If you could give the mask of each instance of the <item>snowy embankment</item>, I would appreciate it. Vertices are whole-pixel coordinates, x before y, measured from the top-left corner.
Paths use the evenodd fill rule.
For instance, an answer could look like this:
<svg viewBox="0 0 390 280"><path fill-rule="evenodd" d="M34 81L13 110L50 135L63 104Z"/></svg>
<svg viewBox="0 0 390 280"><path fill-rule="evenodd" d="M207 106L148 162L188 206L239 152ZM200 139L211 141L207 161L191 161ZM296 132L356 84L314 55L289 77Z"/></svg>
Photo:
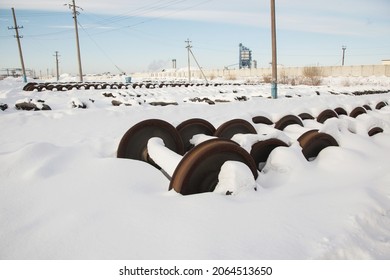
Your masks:
<svg viewBox="0 0 390 280"><path fill-rule="evenodd" d="M351 96L351 91L390 90L389 78L361 79L347 87L340 86L346 78L340 82L318 87L298 86L280 86L278 100L269 99L270 85L137 89L107 89L31 92L22 91L23 85L19 80L11 79L0 81L0 104L7 104L8 108L0 113L0 259L390 259L390 105L376 111L375 105L382 101L390 102L390 93ZM323 125L313 120L303 120L304 127L293 125L277 132L272 125L253 124L260 138L271 135L288 143L289 147L279 147L274 150L255 182L248 180L247 169L235 164L226 166L221 175L217 192L185 196L168 190L169 181L158 169L142 161L116 158L116 152L122 136L130 127L143 120L152 118L163 119L175 126L190 118L204 118L216 127L231 119L240 118L251 122L254 116L265 116L274 122L288 114L309 113L316 116L325 109L343 108L348 112L365 104L374 109L355 118L344 116L327 120ZM329 134L337 140L339 146L325 148L314 161L306 161L296 138L313 127ZM36 111L15 110L15 105L21 101L48 105L52 110ZM248 186L230 196L223 195L232 183ZM251 145L250 139L236 136L236 140L246 149ZM370 137L366 132L376 125L385 131ZM177 106L151 106L152 102L176 102ZM214 101L215 105L195 101L203 98ZM113 100L119 100L123 105L113 106ZM86 104L86 109L78 108L77 104Z"/></svg>

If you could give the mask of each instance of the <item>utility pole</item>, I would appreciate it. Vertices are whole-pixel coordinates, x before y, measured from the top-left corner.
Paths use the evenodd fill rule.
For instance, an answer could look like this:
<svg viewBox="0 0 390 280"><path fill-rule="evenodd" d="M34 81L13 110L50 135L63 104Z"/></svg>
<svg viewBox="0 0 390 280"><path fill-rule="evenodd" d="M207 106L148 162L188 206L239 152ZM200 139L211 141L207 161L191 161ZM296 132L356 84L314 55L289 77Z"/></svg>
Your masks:
<svg viewBox="0 0 390 280"><path fill-rule="evenodd" d="M83 82L83 77L81 59L80 48L78 30L78 26L77 19L78 11L75 9L78 8L82 10L83 9L75 5L75 0L72 0L72 4L68 4L69 8L72 9L74 21L76 37L76 43L78 60L79 72L80 82Z"/></svg>
<svg viewBox="0 0 390 280"><path fill-rule="evenodd" d="M191 78L190 61L190 54L191 54L195 61L200 71L207 83L208 83L208 81L206 77L194 55L191 49L193 47L190 44L191 42L188 38L187 41L185 41L187 44L186 49L187 47L188 53L188 75L189 77L188 82L191 82Z"/></svg>
<svg viewBox="0 0 390 280"><path fill-rule="evenodd" d="M59 80L59 58L58 51L55 52L56 62L56 76L58 82Z"/></svg>
<svg viewBox="0 0 390 280"><path fill-rule="evenodd" d="M23 38L23 36L20 36L18 30L24 27L22 26L18 26L17 23L15 12L14 8L12 8L12 12L14 21L14 27L8 27L8 29L15 29L16 35L14 36L17 40L19 52L20 59L22 68L23 76L23 82L27 83L27 79L24 62L23 57L23 55L21 47L20 38Z"/></svg>
<svg viewBox="0 0 390 280"><path fill-rule="evenodd" d="M342 66L344 66L345 56L346 46L343 45L342 48L343 53L342 56Z"/></svg>
<svg viewBox="0 0 390 280"><path fill-rule="evenodd" d="M188 55L188 82L191 82L191 77L190 62L190 50L192 46L190 44L191 42L188 38L187 41L185 41L187 44L186 49L187 47Z"/></svg>
<svg viewBox="0 0 390 280"><path fill-rule="evenodd" d="M276 99L277 97L277 56L276 35L276 27L275 6L275 0L271 0L271 26L272 46L272 79L271 92L272 98Z"/></svg>

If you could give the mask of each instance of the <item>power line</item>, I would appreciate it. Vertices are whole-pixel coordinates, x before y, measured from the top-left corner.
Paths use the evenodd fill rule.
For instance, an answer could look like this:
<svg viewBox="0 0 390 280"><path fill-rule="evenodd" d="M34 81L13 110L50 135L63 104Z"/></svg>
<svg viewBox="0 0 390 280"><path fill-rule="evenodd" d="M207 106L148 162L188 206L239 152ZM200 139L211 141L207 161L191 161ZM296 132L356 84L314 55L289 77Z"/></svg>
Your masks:
<svg viewBox="0 0 390 280"><path fill-rule="evenodd" d="M29 10L28 13L29 14L23 14L18 16L18 18L23 19L34 17L40 17L38 18L45 17L57 17L57 15L55 15L59 13L60 12L55 12L53 11L49 12L33 11Z"/></svg>
<svg viewBox="0 0 390 280"><path fill-rule="evenodd" d="M104 19L98 21L95 23L102 23L109 24L118 22L124 20L126 20L144 15L175 5L180 3L190 1L188 0L172 0L166 3L159 3L162 1L158 1L158 4L145 6L140 8L134 9L129 13L127 12Z"/></svg>
<svg viewBox="0 0 390 280"><path fill-rule="evenodd" d="M202 5L209 2L214 1L212 0L206 0L199 3L169 12L166 13L160 16L152 17L148 19L143 20L130 25L124 26L119 26L119 27L104 31L94 33L92 36L97 35L98 35L114 31L131 28L139 25L158 20L177 13L194 8L195 7ZM138 17L142 14L126 17L128 19L132 17ZM183 2L189 0L182 0ZM143 13L146 14L148 13Z"/></svg>
<svg viewBox="0 0 390 280"><path fill-rule="evenodd" d="M108 54L104 50L92 37L87 31L81 24L79 21L78 23L80 26L90 39L97 47L115 67L116 68L120 71L118 72L125 74L125 71L118 67Z"/></svg>
<svg viewBox="0 0 390 280"><path fill-rule="evenodd" d="M28 38L33 38L46 37L56 35L62 35L60 34L70 33L71 30L63 30L61 31L52 32L48 33L38 34L25 35L26 40ZM44 38L46 39L48 38Z"/></svg>

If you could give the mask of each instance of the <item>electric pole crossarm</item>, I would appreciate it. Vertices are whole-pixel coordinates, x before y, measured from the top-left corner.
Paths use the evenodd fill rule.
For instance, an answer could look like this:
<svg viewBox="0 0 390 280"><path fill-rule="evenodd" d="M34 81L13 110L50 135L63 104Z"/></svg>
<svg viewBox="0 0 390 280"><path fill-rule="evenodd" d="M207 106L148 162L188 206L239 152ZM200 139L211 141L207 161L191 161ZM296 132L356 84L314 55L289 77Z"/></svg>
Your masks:
<svg viewBox="0 0 390 280"><path fill-rule="evenodd" d="M15 27L8 27L8 30L15 30L18 35L14 35L14 38L23 38L23 36L18 34L18 30L21 29L25 28L22 26L17 26Z"/></svg>

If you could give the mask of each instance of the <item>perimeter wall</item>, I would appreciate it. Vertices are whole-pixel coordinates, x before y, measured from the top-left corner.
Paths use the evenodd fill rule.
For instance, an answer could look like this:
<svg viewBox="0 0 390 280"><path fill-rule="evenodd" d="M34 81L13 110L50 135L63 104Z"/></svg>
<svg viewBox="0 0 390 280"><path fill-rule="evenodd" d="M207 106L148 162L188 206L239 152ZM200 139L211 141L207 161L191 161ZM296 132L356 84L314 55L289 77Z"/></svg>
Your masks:
<svg viewBox="0 0 390 280"><path fill-rule="evenodd" d="M385 76L390 77L390 65L360 65L356 66L315 66L320 69L322 77L358 77L381 76ZM271 67L267 68L237 69L228 69L202 70L208 79L218 78L231 79L231 80L258 77L267 77L271 76ZM158 72L136 73L132 74L133 77L146 78L188 79L188 70L183 68L179 70L171 69L164 71ZM278 67L278 77L282 76L292 78L302 76L302 72L305 67ZM195 79L202 79L202 75L199 69L191 69L191 77Z"/></svg>

